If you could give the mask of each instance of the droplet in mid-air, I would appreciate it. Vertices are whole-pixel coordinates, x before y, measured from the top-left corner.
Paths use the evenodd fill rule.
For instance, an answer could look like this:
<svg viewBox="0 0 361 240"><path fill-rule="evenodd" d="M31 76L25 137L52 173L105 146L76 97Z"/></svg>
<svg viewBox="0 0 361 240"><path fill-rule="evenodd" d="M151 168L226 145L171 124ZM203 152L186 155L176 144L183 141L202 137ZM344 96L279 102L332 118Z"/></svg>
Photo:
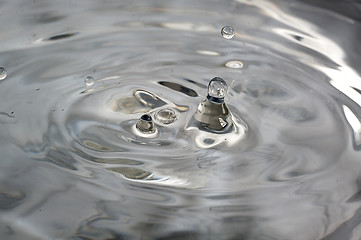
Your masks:
<svg viewBox="0 0 361 240"><path fill-rule="evenodd" d="M227 39L231 39L233 38L235 34L234 32L234 28L231 26L225 26L221 29L221 33L223 37L223 38Z"/></svg>
<svg viewBox="0 0 361 240"><path fill-rule="evenodd" d="M86 86L92 86L94 83L95 82L93 77L92 76L88 76L86 77L85 78L85 82Z"/></svg>
<svg viewBox="0 0 361 240"><path fill-rule="evenodd" d="M0 80L4 80L7 76L7 73L4 67L0 67Z"/></svg>
<svg viewBox="0 0 361 240"><path fill-rule="evenodd" d="M136 124L136 128L141 132L147 134L154 133L156 129L155 130L154 124L152 118L149 114L143 114L138 120Z"/></svg>
<svg viewBox="0 0 361 240"><path fill-rule="evenodd" d="M162 109L157 112L154 117L157 121L163 124L170 124L176 121L178 117L177 116L176 112L174 110L167 108L169 109Z"/></svg>
<svg viewBox="0 0 361 240"><path fill-rule="evenodd" d="M219 103L224 102L224 98L227 92L228 88L227 84L223 79L219 77L215 77L209 82L208 89L208 93L207 97L210 101Z"/></svg>

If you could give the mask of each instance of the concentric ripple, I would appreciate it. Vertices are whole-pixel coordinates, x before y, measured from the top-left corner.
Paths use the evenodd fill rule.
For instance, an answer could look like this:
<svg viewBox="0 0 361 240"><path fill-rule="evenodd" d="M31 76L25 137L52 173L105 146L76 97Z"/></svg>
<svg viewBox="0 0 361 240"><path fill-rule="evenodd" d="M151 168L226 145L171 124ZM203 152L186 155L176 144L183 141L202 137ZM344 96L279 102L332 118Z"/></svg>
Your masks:
<svg viewBox="0 0 361 240"><path fill-rule="evenodd" d="M2 26L0 61L0 66L6 66L6 77L0 83L0 136L2 157L0 165L0 238L9 239L293 239L311 240L320 239L360 239L357 220L359 214L361 123L361 83L360 52L358 47L359 21L329 6L322 8L300 1L237 1L151 1L95 3L27 3L18 0L0 4L3 10L0 19L7 23ZM216 76L222 77L228 85L228 92L222 92L235 125L229 132L210 132L191 124L198 106L207 95L207 84ZM144 134L135 125L144 114L153 120L155 130ZM230 40L219 35L223 26L230 26L235 31Z"/></svg>

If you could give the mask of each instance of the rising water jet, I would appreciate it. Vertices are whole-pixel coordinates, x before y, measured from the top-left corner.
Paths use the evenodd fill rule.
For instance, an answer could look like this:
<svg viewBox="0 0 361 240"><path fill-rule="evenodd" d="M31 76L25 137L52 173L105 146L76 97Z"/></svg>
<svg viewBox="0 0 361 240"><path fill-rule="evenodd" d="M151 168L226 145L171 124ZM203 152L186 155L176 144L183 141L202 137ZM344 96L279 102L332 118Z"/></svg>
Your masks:
<svg viewBox="0 0 361 240"><path fill-rule="evenodd" d="M188 123L186 129L192 131L195 144L201 148L210 148L222 144L226 146L232 146L240 140L244 138L247 128L243 121L234 117L228 108L224 100L228 89L227 83L221 77L215 77L208 83L208 88L207 97L201 101L196 111Z"/></svg>

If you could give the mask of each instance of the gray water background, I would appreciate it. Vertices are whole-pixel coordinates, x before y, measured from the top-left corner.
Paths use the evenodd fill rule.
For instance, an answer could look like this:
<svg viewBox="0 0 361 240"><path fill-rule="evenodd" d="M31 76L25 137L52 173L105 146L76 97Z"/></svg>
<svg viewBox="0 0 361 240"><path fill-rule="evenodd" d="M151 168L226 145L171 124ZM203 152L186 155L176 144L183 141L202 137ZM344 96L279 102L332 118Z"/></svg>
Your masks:
<svg viewBox="0 0 361 240"><path fill-rule="evenodd" d="M0 1L0 65L6 68L7 76L0 84L0 239L176 239L317 240L361 239L360 213L361 127L360 1L270 1L266 0L204 1L22 1ZM224 141L216 146L205 147L197 144L197 132L190 131L187 126L198 106L207 93L206 85L215 76L221 76L230 86L226 101L234 117L247 125L247 135L237 142ZM162 108L172 108L179 114L177 122L167 125L157 124L159 135L153 139L137 136L131 128L144 112L153 115ZM236 34L232 40L223 39L219 30L226 25L234 26ZM83 80L90 75L96 82L88 87ZM241 68L232 68L234 61L242 62Z"/></svg>

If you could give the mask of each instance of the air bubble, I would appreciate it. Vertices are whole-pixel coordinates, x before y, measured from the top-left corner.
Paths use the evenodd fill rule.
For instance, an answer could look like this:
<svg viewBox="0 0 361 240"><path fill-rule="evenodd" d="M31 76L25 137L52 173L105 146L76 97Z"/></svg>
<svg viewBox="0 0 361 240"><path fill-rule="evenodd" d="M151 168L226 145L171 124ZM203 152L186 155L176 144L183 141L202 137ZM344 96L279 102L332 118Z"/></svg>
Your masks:
<svg viewBox="0 0 361 240"><path fill-rule="evenodd" d="M88 76L85 78L85 82L86 86L92 86L94 83L95 82L93 77L92 76Z"/></svg>
<svg viewBox="0 0 361 240"><path fill-rule="evenodd" d="M154 116L157 121L163 124L170 124L176 121L178 117L175 111L171 109L161 109Z"/></svg>
<svg viewBox="0 0 361 240"><path fill-rule="evenodd" d="M143 114L138 120L136 124L136 128L141 132L146 134L150 134L155 132L155 129L154 124L152 118L149 114Z"/></svg>
<svg viewBox="0 0 361 240"><path fill-rule="evenodd" d="M7 76L7 73L4 67L0 67L0 80L4 80Z"/></svg>
<svg viewBox="0 0 361 240"><path fill-rule="evenodd" d="M223 37L223 38L227 39L231 39L233 38L235 34L234 32L234 28L231 26L225 26L221 29L221 33Z"/></svg>
<svg viewBox="0 0 361 240"><path fill-rule="evenodd" d="M215 102L223 102L228 89L227 83L221 78L219 77L215 77L209 82L208 89L208 95L207 97L210 101Z"/></svg>

